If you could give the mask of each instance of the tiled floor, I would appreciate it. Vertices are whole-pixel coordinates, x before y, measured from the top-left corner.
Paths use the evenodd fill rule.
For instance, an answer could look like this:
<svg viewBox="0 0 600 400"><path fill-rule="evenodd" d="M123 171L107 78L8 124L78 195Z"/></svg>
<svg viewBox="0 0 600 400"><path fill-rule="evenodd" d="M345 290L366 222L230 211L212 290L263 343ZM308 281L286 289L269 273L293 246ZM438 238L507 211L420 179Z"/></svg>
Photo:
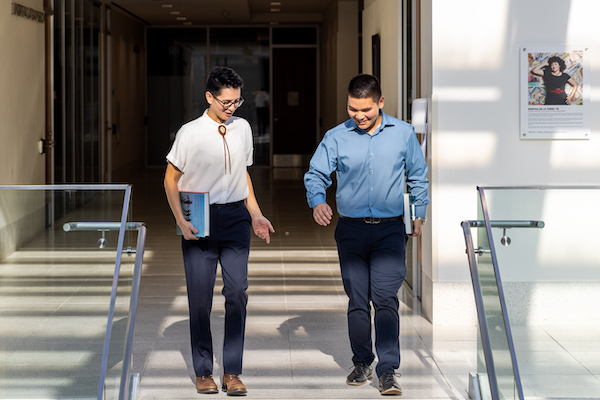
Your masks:
<svg viewBox="0 0 600 400"><path fill-rule="evenodd" d="M253 237L249 268L249 302L243 380L249 388L248 399L360 399L381 398L374 382L361 387L350 387L344 382L352 366L346 326L346 298L341 283L332 226L325 228L316 226L305 203L300 171L254 168L252 172L258 199L265 215L271 219L277 231L270 246ZM96 398L114 261L114 252L96 248L97 232L66 234L57 226L58 231L39 236L0 263L0 399ZM190 354L187 301L179 238L163 192L161 170L148 170L133 180L133 219L147 223L148 233L139 307L135 327L133 370L141 375L138 399L142 400L165 399L224 398L225 394L203 395L196 394ZM600 326L586 326L512 326L524 393L527 398L571 399L575 398L600 399ZM469 373L476 371L477 327L434 327L420 315L420 302L403 289L401 293L401 336L402 362L399 370L404 399L466 399ZM215 292L213 328L217 357L214 375L220 379L220 344L222 340L223 302L219 282ZM118 201L109 198L98 208L106 221L118 220ZM122 337L127 302L120 300L113 337ZM113 349L109 362L112 370L118 370L118 359L123 353L122 348ZM114 387L109 384L107 398L114 398ZM108 241L116 252L114 232ZM124 266L132 264L126 257Z"/></svg>
<svg viewBox="0 0 600 400"><path fill-rule="evenodd" d="M345 385L345 377L352 371L351 353L347 337L346 307L347 300L342 286L332 226L325 229L312 222L311 212L306 205L300 170L277 171L275 175L268 169L257 168L251 171L259 204L277 231L269 245L253 237L249 268L249 299L243 380L249 389L248 399L358 399L381 398L375 382L358 388ZM209 396L196 394L190 354L187 301L179 238L175 234L174 222L163 194L161 177L162 171L148 171L144 180L134 186L134 218L148 223L148 235L138 315L135 329L134 370L141 374L140 399L188 399L225 397L224 393ZM462 399L467 397L468 374L476 370L476 327L434 327L420 316L420 304L406 291L402 291L401 314L401 335L402 363L399 371L404 399ZM220 361L224 307L218 279L213 310L213 327L216 359L214 375L220 382Z"/></svg>
<svg viewBox="0 0 600 400"><path fill-rule="evenodd" d="M558 398L600 399L600 326L596 325L582 326L522 326L512 327L513 338L525 397Z"/></svg>
<svg viewBox="0 0 600 400"><path fill-rule="evenodd" d="M61 222L41 233L35 236L31 241L0 262L0 399L45 399L74 398L88 399L97 397L104 342L116 256L116 233L105 233L110 245L102 251L95 245L101 234L97 232L64 232ZM87 201L86 206L69 214L70 221L89 221L92 213L95 221L118 221L122 206L123 192L107 192ZM109 360L111 366L117 365L123 354L123 329L129 309L128 300L120 297L116 300L114 335L116 339ZM45 200L51 197L42 191L30 196L14 196L18 201L44 205ZM130 280L131 262L124 259L121 283ZM53 199L61 198L58 190ZM7 215L4 208L1 215Z"/></svg>

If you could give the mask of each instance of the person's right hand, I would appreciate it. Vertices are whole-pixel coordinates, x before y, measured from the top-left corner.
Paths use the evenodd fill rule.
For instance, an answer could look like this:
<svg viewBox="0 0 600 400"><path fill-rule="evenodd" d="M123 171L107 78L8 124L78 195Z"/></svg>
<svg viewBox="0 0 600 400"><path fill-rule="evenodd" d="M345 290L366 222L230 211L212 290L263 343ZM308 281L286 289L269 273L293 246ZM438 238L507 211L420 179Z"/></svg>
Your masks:
<svg viewBox="0 0 600 400"><path fill-rule="evenodd" d="M315 221L321 226L325 226L329 225L333 216L333 212L330 206L326 203L320 203L314 207L313 213L313 217Z"/></svg>
<svg viewBox="0 0 600 400"><path fill-rule="evenodd" d="M178 224L182 232L182 234L185 240L199 240L199 237L196 237L195 234L198 233L198 230L194 228L194 226L188 221L184 220Z"/></svg>

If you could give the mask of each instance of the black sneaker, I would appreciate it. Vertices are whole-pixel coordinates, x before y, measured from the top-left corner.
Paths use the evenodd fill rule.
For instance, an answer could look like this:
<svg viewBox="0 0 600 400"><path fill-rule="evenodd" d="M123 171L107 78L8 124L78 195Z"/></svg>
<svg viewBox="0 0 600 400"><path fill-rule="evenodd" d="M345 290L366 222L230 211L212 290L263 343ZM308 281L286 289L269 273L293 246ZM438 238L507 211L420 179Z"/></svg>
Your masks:
<svg viewBox="0 0 600 400"><path fill-rule="evenodd" d="M394 373L387 372L382 374L379 378L379 389L382 395L401 395L402 393L400 386L396 380Z"/></svg>
<svg viewBox="0 0 600 400"><path fill-rule="evenodd" d="M364 363L357 363L352 373L348 376L346 381L348 385L363 385L367 383L367 380L372 378L372 368L370 364Z"/></svg>

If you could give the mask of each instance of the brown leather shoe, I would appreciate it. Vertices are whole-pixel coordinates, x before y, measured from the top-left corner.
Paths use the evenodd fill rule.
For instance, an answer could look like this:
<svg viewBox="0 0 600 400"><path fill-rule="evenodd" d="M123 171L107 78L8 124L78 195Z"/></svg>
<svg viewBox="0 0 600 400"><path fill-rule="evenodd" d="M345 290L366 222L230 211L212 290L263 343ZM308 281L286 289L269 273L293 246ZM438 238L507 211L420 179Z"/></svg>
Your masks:
<svg viewBox="0 0 600 400"><path fill-rule="evenodd" d="M214 381L211 375L208 375L200 377L196 377L196 385L198 393L207 394L214 394L218 393L218 387Z"/></svg>
<svg viewBox="0 0 600 400"><path fill-rule="evenodd" d="M244 384L240 380L238 375L233 374L225 373L223 379L222 390L227 393L228 396L244 396L247 394L247 390Z"/></svg>

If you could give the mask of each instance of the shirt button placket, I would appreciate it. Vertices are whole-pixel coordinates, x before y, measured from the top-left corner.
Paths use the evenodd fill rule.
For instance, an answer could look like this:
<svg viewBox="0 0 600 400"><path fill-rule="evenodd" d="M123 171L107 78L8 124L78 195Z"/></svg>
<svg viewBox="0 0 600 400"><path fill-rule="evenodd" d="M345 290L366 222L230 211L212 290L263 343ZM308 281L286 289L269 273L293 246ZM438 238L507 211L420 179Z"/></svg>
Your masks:
<svg viewBox="0 0 600 400"><path fill-rule="evenodd" d="M223 181L223 199L226 199L227 199L228 195L227 197L228 185L229 181L227 176L225 175L223 178L222 183ZM223 202L224 204L225 200Z"/></svg>
<svg viewBox="0 0 600 400"><path fill-rule="evenodd" d="M374 199L373 195L374 189L373 185L374 181L373 173L374 175L373 164L374 160L373 156L374 156L372 149L372 141L370 141L374 138L371 135L369 142L369 155L370 153L369 162L369 184L370 188L368 197L369 203L368 203L371 209L373 208ZM372 209L370 214L372 215Z"/></svg>

